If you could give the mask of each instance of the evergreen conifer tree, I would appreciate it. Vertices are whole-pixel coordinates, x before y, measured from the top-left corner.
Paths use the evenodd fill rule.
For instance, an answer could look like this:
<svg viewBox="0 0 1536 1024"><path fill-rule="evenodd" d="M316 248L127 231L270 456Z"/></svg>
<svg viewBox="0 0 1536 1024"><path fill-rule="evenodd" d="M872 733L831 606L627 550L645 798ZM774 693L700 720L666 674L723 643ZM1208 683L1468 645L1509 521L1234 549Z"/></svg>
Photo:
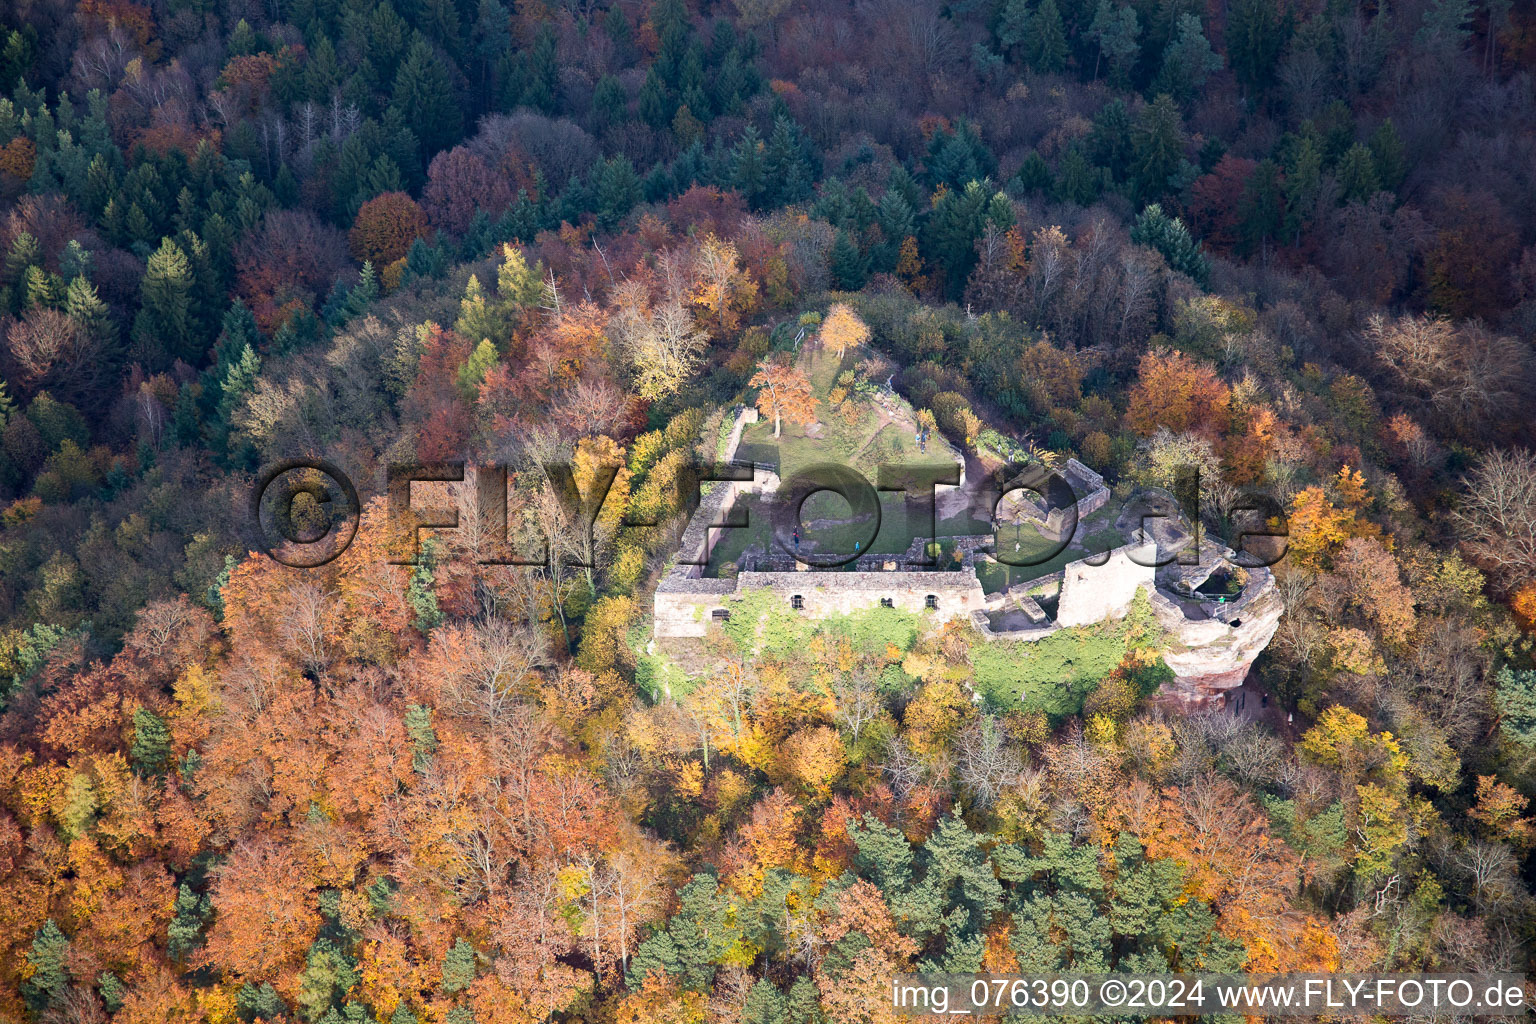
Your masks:
<svg viewBox="0 0 1536 1024"><path fill-rule="evenodd" d="M1060 12L1054 0L1042 0L1029 19L1024 45L1027 63L1038 73L1057 74L1064 71L1069 53L1065 31Z"/></svg>

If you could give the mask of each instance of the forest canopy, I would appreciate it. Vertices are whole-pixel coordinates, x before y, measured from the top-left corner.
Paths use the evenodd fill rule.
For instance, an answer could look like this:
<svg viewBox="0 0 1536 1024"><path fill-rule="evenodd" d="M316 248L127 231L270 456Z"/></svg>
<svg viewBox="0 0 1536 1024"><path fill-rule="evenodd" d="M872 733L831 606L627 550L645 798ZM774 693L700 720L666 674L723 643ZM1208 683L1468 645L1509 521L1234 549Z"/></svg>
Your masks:
<svg viewBox="0 0 1536 1024"><path fill-rule="evenodd" d="M543 1024L845 1024L884 1020L888 978L907 971L1536 971L1536 661L1536 10L1507 0L1229 0L546 0L17 0L0 8L0 1024ZM820 416L857 424L887 389L958 453L1092 466L1120 499L1198 466L1202 491L1187 511L1211 536L1231 536L1244 490L1264 490L1283 512L1290 550L1274 571L1284 616L1233 703L1190 711L1158 698L1169 675L1145 609L1022 648L894 608L812 623L781 610L723 620L686 651L653 643L652 595L675 558L688 466L717 459L740 406L798 437ZM247 505L263 469L293 458L328 460L357 484L360 525L351 547L320 568L289 568L257 550ZM490 506L469 482L431 491L459 528L427 531L415 565L389 559L386 466L452 460L509 470ZM541 565L492 565L494 510ZM560 495L611 477L602 511L588 530ZM837 364L815 393L795 360L809 349ZM304 499L290 526L324 529L325 503Z"/></svg>

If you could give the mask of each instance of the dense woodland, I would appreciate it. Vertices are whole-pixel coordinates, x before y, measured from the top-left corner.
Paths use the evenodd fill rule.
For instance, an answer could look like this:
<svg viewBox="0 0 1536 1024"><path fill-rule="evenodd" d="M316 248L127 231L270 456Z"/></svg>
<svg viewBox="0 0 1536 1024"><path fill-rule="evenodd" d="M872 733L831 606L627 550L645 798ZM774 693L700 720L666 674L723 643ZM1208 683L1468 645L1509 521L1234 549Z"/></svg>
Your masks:
<svg viewBox="0 0 1536 1024"><path fill-rule="evenodd" d="M14 0L0 9L0 1022L422 1024L883 1022L885 985L896 970L1531 970L1536 917L1536 430L1536 11L1511 0L655 0L272 0ZM680 471L715 454L737 401L795 418L795 338L849 352L833 403L852 412L886 379L959 447L1001 437L1042 459L1079 456L1124 493L1201 467L1200 517L1221 534L1241 488L1266 488L1288 513L1289 555L1276 569L1287 611L1254 676L1293 728L1167 711L1148 699L1166 673L1144 612L1046 651L1013 695L971 696L1001 656L971 632L898 615L714 629L691 672L647 651L649 592L675 550ZM386 462L450 459L507 464L513 538L549 544L543 567L481 565L490 533L474 487L442 487L462 525L433 535L416 566L389 564L381 493ZM254 554L246 500L259 467L298 455L342 465L363 491L362 529L338 561L302 571ZM621 464L593 534L582 530L543 467L564 458L584 486Z"/></svg>

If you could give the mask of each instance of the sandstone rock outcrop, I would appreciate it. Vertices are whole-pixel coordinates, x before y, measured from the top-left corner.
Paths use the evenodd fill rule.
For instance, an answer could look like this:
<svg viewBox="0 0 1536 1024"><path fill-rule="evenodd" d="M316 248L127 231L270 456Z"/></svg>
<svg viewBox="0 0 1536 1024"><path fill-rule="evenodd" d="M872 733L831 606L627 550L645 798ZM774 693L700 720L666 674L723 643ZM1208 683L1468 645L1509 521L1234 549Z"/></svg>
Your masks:
<svg viewBox="0 0 1536 1024"><path fill-rule="evenodd" d="M1201 607L1172 598L1160 590L1152 592L1152 603L1161 625L1168 631L1169 643L1163 652L1164 662L1175 672L1175 679L1163 688L1162 697L1170 702L1190 709L1216 702L1228 690L1242 685L1253 662L1272 639L1283 611L1283 603L1269 569L1249 569L1250 581L1240 601L1219 607L1215 615L1206 616Z"/></svg>

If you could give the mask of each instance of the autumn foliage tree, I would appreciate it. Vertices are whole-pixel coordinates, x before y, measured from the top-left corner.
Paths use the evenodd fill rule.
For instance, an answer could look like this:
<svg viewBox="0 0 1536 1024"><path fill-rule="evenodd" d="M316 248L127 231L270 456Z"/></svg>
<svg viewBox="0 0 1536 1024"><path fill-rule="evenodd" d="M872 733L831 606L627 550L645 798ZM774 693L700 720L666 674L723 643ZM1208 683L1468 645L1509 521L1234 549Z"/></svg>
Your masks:
<svg viewBox="0 0 1536 1024"><path fill-rule="evenodd" d="M413 242L427 234L427 217L419 205L404 192L388 192L368 200L359 210L349 234L350 249L355 259L371 261L377 267L384 267L405 256Z"/></svg>
<svg viewBox="0 0 1536 1024"><path fill-rule="evenodd" d="M893 1020L888 980L900 971L1431 970L1518 966L1530 910L1530 751L1536 742L1530 338L1536 325L1536 209L1528 200L1530 5L1487 3L1212 5L1001 0L997 4L625 3L224 4L81 0L0 10L0 1022L38 1024L862 1023ZM977 458L1081 459L1121 490L1202 471L1206 528L1230 526L1238 486L1272 489L1291 544L1254 597L1191 630L1277 630L1224 714L1187 713L1154 696L1171 678L1172 626L1139 599L1125 618L1023 640L980 636L950 605L817 616L751 587L698 611L694 637L655 636L653 589L673 572L693 464L719 459L739 402L874 463L933 428ZM301 491L278 523L308 531L357 514L349 547L302 571L258 551L244 508L262 469L303 456L329 459L361 492ZM416 481L412 506L459 517L401 545L381 488L389 465L468 462L465 481ZM762 548L730 534L693 591L724 590ZM943 544L942 561L1009 585L968 542ZM1089 523L1089 547L1115 541L1113 508ZM781 359L799 331L807 361Z"/></svg>
<svg viewBox="0 0 1536 1024"><path fill-rule="evenodd" d="M793 423L809 423L815 419L815 403L809 379L802 371L790 364L772 360L763 360L749 383L758 388L757 407L763 415L772 417L774 424L774 437L780 436L783 419L787 419Z"/></svg>
<svg viewBox="0 0 1536 1024"><path fill-rule="evenodd" d="M821 343L833 352L840 361L849 348L857 348L867 343L870 337L870 329L846 303L834 303L830 308L820 328Z"/></svg>
<svg viewBox="0 0 1536 1024"><path fill-rule="evenodd" d="M1137 383L1131 390L1127 415L1130 425L1138 433L1148 437L1160 425L1176 433L1191 430L1218 437L1225 425L1230 389L1213 370L1180 351L1148 352L1141 358Z"/></svg>

